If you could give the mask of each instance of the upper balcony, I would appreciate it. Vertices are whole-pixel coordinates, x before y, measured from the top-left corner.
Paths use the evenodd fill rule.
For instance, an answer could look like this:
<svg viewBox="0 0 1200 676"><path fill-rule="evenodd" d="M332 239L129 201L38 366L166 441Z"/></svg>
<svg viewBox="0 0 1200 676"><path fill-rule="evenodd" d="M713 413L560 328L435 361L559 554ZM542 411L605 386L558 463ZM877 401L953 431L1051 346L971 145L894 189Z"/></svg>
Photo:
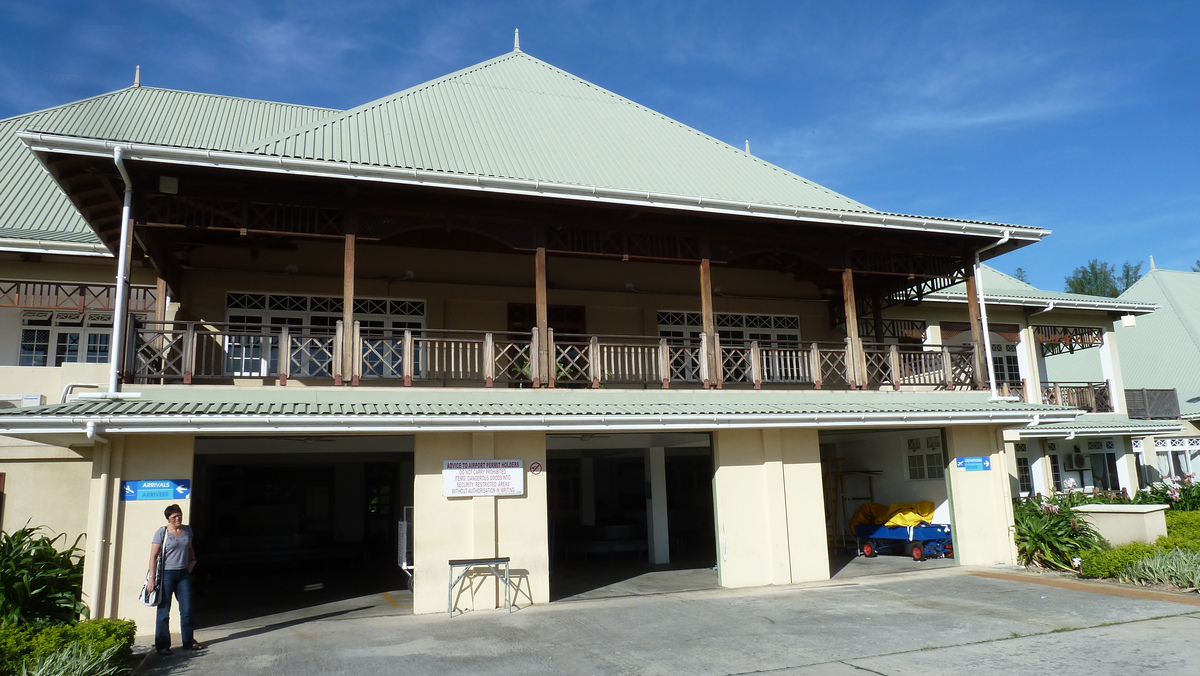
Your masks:
<svg viewBox="0 0 1200 676"><path fill-rule="evenodd" d="M172 384L248 382L286 384L290 381L360 385L565 387L570 388L772 387L822 389L975 389L974 347L861 343L857 351L849 337L840 342L763 341L715 337L711 342L703 332L695 339L618 335L593 335L530 331L407 330L385 331L366 329L354 321L349 342L341 320L334 327L181 321L140 323L133 329L129 378L135 383ZM345 343L354 351L349 360L342 357ZM341 364L350 364L351 372L343 372Z"/></svg>

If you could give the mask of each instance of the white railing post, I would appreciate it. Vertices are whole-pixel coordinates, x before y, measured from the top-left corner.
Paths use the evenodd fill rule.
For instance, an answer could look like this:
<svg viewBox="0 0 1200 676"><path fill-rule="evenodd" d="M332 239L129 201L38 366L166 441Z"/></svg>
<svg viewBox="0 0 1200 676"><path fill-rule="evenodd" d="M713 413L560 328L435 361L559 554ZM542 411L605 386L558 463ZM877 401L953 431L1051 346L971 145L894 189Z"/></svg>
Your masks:
<svg viewBox="0 0 1200 676"><path fill-rule="evenodd" d="M889 349L889 364L891 372L892 385L894 390L899 390L901 377L900 366L900 359L898 345L892 344Z"/></svg>
<svg viewBox="0 0 1200 676"><path fill-rule="evenodd" d="M278 362L278 368L279 374L278 381L280 386L286 386L290 374L291 352L291 345L289 328L286 324L281 327L279 339L280 340Z"/></svg>
<svg viewBox="0 0 1200 676"><path fill-rule="evenodd" d="M658 360L659 378L662 384L662 389L669 389L671 377L670 357L669 348L666 338L660 338L658 346Z"/></svg>
<svg viewBox="0 0 1200 676"><path fill-rule="evenodd" d="M601 366L602 357L600 344L597 336L591 336L589 344L588 367L590 380L593 388L599 388L602 371Z"/></svg>
<svg viewBox="0 0 1200 676"><path fill-rule="evenodd" d="M528 361L530 368L530 377L534 388L540 387L541 381L541 361L540 338L537 326L531 329L531 338Z"/></svg>
<svg viewBox="0 0 1200 676"><path fill-rule="evenodd" d="M548 328L546 336L547 372L545 375L549 388L554 388L557 374L557 358L553 328Z"/></svg>
<svg viewBox="0 0 1200 676"><path fill-rule="evenodd" d="M707 333L700 333L699 360L699 378L705 389L711 388L710 372L708 354L708 337Z"/></svg>
<svg viewBox="0 0 1200 676"><path fill-rule="evenodd" d="M757 341L752 341L750 346L751 374L752 381L756 390L761 389L762 381L761 356L761 352Z"/></svg>
<svg viewBox="0 0 1200 676"><path fill-rule="evenodd" d="M342 385L344 381L344 374L342 373L345 360L343 358L344 342L343 338L344 332L343 320L337 320L335 327L335 340L333 348L334 384L338 386Z"/></svg>
<svg viewBox="0 0 1200 676"><path fill-rule="evenodd" d="M413 381L415 368L413 363L415 354L411 329L406 329L403 334L401 350L402 372L403 383L406 387L411 386Z"/></svg>
<svg viewBox="0 0 1200 676"><path fill-rule="evenodd" d="M495 357L494 338L492 332L487 332L484 336L482 361L483 373L486 387L492 387L494 382L495 374Z"/></svg>

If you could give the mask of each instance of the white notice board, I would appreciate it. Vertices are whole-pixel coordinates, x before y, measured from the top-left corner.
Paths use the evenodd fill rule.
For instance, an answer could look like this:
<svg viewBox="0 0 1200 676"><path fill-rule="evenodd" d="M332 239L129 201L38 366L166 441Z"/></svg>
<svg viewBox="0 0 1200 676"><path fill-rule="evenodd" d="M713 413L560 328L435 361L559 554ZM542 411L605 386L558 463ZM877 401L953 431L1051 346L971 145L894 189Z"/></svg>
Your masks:
<svg viewBox="0 0 1200 676"><path fill-rule="evenodd" d="M508 496L524 494L524 468L522 460L447 460L442 463L443 497Z"/></svg>

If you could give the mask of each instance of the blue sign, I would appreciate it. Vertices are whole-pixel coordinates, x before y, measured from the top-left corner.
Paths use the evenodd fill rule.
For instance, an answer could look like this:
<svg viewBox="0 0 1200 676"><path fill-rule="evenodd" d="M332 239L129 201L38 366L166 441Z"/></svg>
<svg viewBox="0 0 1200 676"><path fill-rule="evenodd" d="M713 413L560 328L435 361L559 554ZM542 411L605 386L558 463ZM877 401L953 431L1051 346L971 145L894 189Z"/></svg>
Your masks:
<svg viewBox="0 0 1200 676"><path fill-rule="evenodd" d="M981 457L961 457L955 459L956 467L957 471L990 471L991 467L991 460L989 456L983 456Z"/></svg>
<svg viewBox="0 0 1200 676"><path fill-rule="evenodd" d="M180 500L190 498L190 480L143 480L139 481L123 481L122 500L129 501L158 500Z"/></svg>

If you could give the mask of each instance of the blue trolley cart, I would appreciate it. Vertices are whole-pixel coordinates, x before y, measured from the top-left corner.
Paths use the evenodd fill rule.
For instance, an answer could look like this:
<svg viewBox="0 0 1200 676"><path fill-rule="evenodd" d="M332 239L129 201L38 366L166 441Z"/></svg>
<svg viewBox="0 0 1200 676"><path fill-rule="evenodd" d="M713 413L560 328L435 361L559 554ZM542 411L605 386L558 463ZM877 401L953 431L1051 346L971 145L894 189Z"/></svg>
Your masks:
<svg viewBox="0 0 1200 676"><path fill-rule="evenodd" d="M952 539L949 525L924 523L919 525L910 527L873 525L856 525L853 530L862 556L875 557L880 549L891 549L907 555L918 561L930 558L953 557Z"/></svg>

